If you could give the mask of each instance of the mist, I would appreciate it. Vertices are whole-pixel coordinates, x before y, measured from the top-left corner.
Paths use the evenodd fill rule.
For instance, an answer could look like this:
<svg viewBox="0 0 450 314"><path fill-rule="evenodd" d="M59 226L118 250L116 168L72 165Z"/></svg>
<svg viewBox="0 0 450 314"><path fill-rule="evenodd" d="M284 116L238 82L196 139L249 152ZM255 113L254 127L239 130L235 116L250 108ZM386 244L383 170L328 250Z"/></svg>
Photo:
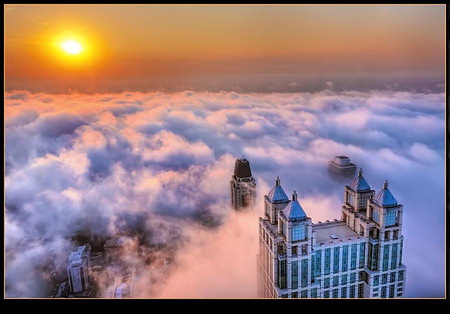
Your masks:
<svg viewBox="0 0 450 314"><path fill-rule="evenodd" d="M364 176L372 188L379 192L385 179L389 180L389 189L404 208L404 245L403 262L407 267L405 297L443 297L445 281L445 223L444 184L445 94L441 92L378 90L357 91L333 90L334 83L330 81L327 89L313 92L262 93L236 92L134 92L91 94L59 94L33 93L24 90L7 92L5 96L5 225L6 297L45 297L48 279L54 271L64 272L68 256L80 237L98 247L108 238L126 234L131 239L122 256L124 262L137 268L135 298L256 298L256 255L258 247L258 217L263 215L263 195L268 193L278 175L287 194L297 191L299 202L313 221L339 218L346 180L337 180L329 175L326 163L336 155L346 154L359 167L364 168ZM258 203L253 212L236 214L230 207L229 183L236 159L243 155L248 159L257 182ZM97 276L101 291L108 289L101 285L110 268ZM161 275L165 259L170 261L170 268Z"/></svg>

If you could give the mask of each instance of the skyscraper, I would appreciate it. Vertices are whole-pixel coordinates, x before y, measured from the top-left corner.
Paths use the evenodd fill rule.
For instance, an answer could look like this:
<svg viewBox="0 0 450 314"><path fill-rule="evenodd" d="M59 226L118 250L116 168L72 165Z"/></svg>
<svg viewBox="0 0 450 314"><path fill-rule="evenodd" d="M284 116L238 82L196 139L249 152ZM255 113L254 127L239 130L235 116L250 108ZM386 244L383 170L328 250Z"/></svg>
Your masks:
<svg viewBox="0 0 450 314"><path fill-rule="evenodd" d="M300 204L295 190L290 201L277 178L275 185L265 197L265 216L259 218L258 291L258 297L269 298L396 298L404 296L404 290L406 267L402 263L403 237L401 233L403 208L389 190L387 180L380 192L375 195L375 191L371 189L360 170L357 177L345 189L344 201L340 220L313 223Z"/></svg>
<svg viewBox="0 0 450 314"><path fill-rule="evenodd" d="M68 280L71 292L76 293L83 291L89 288L89 279L88 274L89 268L90 246L88 243L87 245L79 246L76 251L72 252L71 253L68 260L69 264L67 268Z"/></svg>
<svg viewBox="0 0 450 314"><path fill-rule="evenodd" d="M255 205L256 199L256 184L255 180L252 175L249 161L243 157L236 160L235 163L234 173L230 182L231 200L231 204L234 209L238 210L242 210L246 208L251 208Z"/></svg>

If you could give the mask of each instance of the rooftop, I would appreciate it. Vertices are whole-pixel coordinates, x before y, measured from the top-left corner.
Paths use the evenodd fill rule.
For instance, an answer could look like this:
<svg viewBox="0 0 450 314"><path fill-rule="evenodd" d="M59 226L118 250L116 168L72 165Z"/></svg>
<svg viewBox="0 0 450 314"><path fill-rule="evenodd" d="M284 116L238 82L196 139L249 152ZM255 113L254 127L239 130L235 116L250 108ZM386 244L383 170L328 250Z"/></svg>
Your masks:
<svg viewBox="0 0 450 314"><path fill-rule="evenodd" d="M359 235L349 227L342 221L336 221L338 222L323 223L319 223L313 224L313 229L316 233L316 243L320 245L320 242L336 241L343 240L350 237L358 237Z"/></svg>
<svg viewBox="0 0 450 314"><path fill-rule="evenodd" d="M236 159L234 171L234 175L239 178L244 178L253 176L252 175L250 165L248 161L248 160L243 157L239 159Z"/></svg>

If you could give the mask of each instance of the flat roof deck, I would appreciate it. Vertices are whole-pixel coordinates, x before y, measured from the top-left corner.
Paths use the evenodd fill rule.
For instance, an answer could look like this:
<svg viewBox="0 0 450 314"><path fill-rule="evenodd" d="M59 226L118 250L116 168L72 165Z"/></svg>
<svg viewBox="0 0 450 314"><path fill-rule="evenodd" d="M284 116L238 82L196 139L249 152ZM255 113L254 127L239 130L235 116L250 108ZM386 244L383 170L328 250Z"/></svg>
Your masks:
<svg viewBox="0 0 450 314"><path fill-rule="evenodd" d="M316 243L325 242L331 240L337 240L346 238L351 237L358 237L359 235L349 227L342 221L337 222L323 223L319 223L313 224L313 230L316 234ZM331 238L332 235L338 238Z"/></svg>

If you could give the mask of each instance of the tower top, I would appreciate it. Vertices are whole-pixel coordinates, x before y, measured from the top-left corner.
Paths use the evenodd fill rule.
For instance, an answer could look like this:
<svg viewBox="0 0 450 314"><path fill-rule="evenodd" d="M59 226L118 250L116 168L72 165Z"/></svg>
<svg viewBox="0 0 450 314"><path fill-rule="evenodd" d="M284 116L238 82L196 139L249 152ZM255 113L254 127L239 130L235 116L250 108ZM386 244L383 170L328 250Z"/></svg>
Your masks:
<svg viewBox="0 0 450 314"><path fill-rule="evenodd" d="M251 177L252 175L251 169L250 166L249 161L243 157L244 158L236 159L234 171L234 174L236 177L243 178Z"/></svg>
<svg viewBox="0 0 450 314"><path fill-rule="evenodd" d="M383 189L379 192L378 192L374 198L374 202L383 207L393 207L398 206L397 201L388 188L388 182L386 179L383 185Z"/></svg>
<svg viewBox="0 0 450 314"><path fill-rule="evenodd" d="M270 191L267 196L271 202L278 203L288 202L289 201L288 197L285 192L281 185L280 179L278 176L276 179L275 185Z"/></svg>
<svg viewBox="0 0 450 314"><path fill-rule="evenodd" d="M365 179L362 175L363 171L362 168L360 168L358 174L358 176L350 183L349 187L353 190L357 192L362 192L369 191L372 189L371 188Z"/></svg>
<svg viewBox="0 0 450 314"><path fill-rule="evenodd" d="M292 199L286 207L284 208L283 213L286 218L290 221L300 221L305 220L307 219L307 215L298 201L296 191L294 191L292 195Z"/></svg>

